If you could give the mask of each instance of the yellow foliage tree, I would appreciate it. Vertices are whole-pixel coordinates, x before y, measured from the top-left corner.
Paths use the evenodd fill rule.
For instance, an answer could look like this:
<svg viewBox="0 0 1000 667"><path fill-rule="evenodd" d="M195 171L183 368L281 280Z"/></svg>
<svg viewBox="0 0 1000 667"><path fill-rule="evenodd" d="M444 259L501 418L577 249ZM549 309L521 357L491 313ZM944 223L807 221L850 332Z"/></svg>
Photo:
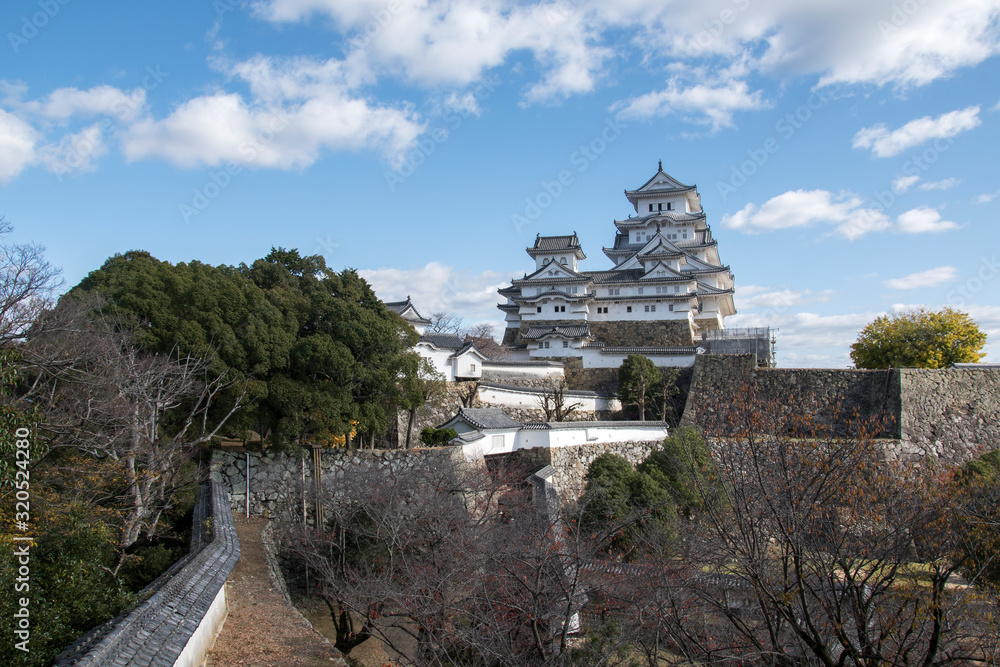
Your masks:
<svg viewBox="0 0 1000 667"><path fill-rule="evenodd" d="M856 343L851 346L851 357L856 367L866 369L883 369L891 367L943 368L955 363L977 363L985 354L980 351L986 342L987 336L966 313L947 308L937 311L932 311L921 308L879 317L862 330Z"/></svg>

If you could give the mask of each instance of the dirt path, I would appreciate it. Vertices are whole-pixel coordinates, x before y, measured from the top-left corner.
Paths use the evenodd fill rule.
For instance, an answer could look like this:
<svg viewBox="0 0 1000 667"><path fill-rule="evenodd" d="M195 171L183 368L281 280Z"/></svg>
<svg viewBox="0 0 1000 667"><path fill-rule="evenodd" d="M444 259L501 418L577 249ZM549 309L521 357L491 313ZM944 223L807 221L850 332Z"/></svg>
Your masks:
<svg viewBox="0 0 1000 667"><path fill-rule="evenodd" d="M271 581L266 559L260 543L261 532L267 523L265 519L236 517L236 527L241 549L241 556L227 582L228 616L212 650L208 654L206 665L212 667L311 667L347 666L340 653L325 639L314 630L298 611L288 604Z"/></svg>

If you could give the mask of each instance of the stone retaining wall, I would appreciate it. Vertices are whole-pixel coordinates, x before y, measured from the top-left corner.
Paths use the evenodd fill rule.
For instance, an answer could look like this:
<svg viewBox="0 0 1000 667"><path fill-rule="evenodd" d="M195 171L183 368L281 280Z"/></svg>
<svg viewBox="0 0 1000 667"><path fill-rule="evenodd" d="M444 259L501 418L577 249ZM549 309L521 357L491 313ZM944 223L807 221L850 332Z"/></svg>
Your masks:
<svg viewBox="0 0 1000 667"><path fill-rule="evenodd" d="M313 519L313 491L315 483L312 452L307 450L300 453L265 453L250 452L250 514L292 522ZM462 449L455 447L405 449L403 450L321 450L321 478L328 481L347 468L358 466L412 466L431 461L434 465L445 466L464 465ZM212 473L230 493L230 502L234 513L246 513L246 452L215 451L211 463Z"/></svg>
<svg viewBox="0 0 1000 667"><path fill-rule="evenodd" d="M644 321L589 321L590 330L596 342L602 342L608 347L688 347L695 344L690 323L686 318L676 320Z"/></svg>
<svg viewBox="0 0 1000 667"><path fill-rule="evenodd" d="M567 386L572 390L593 391L605 393L617 393L618 387L618 368L584 368L582 358L568 358L564 360Z"/></svg>
<svg viewBox="0 0 1000 667"><path fill-rule="evenodd" d="M950 463L960 463L1000 447L1000 369L962 369L939 370L905 369L898 370L902 400L899 422L901 439L905 456L932 456Z"/></svg>
<svg viewBox="0 0 1000 667"><path fill-rule="evenodd" d="M890 457L912 460L932 457L947 463L958 464L1000 447L1000 369L896 369L890 370L826 369L757 369L754 355L698 355L682 422L706 428L717 426L716 420L731 406L733 399L752 386L763 403L784 407L791 415L809 415L817 423L843 434L846 422L852 419L882 419L884 424L881 434Z"/></svg>

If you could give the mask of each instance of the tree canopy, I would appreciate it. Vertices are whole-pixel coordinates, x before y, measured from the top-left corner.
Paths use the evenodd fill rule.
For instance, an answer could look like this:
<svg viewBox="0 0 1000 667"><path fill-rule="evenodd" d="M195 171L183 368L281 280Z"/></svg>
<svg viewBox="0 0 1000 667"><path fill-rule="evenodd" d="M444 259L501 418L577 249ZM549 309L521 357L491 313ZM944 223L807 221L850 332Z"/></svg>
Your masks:
<svg viewBox="0 0 1000 667"><path fill-rule="evenodd" d="M856 343L851 346L851 357L856 367L864 369L885 369L891 367L943 368L955 363L977 363L985 354L980 351L986 343L986 335L967 314L947 307L939 311L916 309L879 317L862 330Z"/></svg>
<svg viewBox="0 0 1000 667"><path fill-rule="evenodd" d="M663 421L676 418L677 410L673 404L674 398L679 392L678 382L680 374L678 368L664 367L657 367L649 357L630 354L618 369L619 395L623 405L635 407L639 420L645 420L648 412L656 412L658 417Z"/></svg>
<svg viewBox="0 0 1000 667"><path fill-rule="evenodd" d="M608 551L627 559L651 544L663 546L672 540L677 518L676 508L670 493L660 480L642 470L635 470L627 460L615 454L603 453L589 465L585 478L586 484L583 500L582 526L595 534L610 531L601 541L606 541Z"/></svg>
<svg viewBox="0 0 1000 667"><path fill-rule="evenodd" d="M652 360L643 356L630 354L618 369L620 399L624 404L637 406L640 420L645 420L647 404L651 402L654 391L654 387L660 376L659 372Z"/></svg>
<svg viewBox="0 0 1000 667"><path fill-rule="evenodd" d="M285 443L303 437L322 441L349 432L352 419L361 422L360 431L367 436L386 433L393 416L399 376L415 368L405 357L406 348L414 343L414 331L380 302L368 284L351 268L338 273L328 268L321 256L301 256L297 251L278 248L250 265L216 267L197 262L173 264L157 260L146 252L134 251L112 257L75 287L71 295L99 293L115 316L136 332L146 350L211 356L218 365L247 380L253 406L232 418L231 431L254 432L273 443Z"/></svg>

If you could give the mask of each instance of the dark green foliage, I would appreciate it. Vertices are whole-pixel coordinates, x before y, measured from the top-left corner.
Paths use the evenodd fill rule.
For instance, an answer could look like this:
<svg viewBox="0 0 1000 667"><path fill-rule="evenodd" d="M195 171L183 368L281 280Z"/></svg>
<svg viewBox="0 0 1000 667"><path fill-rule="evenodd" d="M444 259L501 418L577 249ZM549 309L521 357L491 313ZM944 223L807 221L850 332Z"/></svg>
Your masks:
<svg viewBox="0 0 1000 667"><path fill-rule="evenodd" d="M160 542L156 544L140 547L119 571L118 577L127 590L139 591L155 579L181 557L188 549L180 545L173 546Z"/></svg>
<svg viewBox="0 0 1000 667"><path fill-rule="evenodd" d="M984 482L991 483L1000 482L1000 450L994 450L983 455L977 459L970 461L963 465L960 474L960 478L964 478L970 480L977 479Z"/></svg>
<svg viewBox="0 0 1000 667"><path fill-rule="evenodd" d="M446 444L451 440L457 437L457 431L452 428L436 429L432 427L427 427L421 430L420 439L426 446L441 446Z"/></svg>
<svg viewBox="0 0 1000 667"><path fill-rule="evenodd" d="M645 420L647 411L652 405L655 395L656 385L660 379L661 375L659 370L649 358L639 355L629 355L618 370L619 394L623 404L636 406L639 420Z"/></svg>
<svg viewBox="0 0 1000 667"><path fill-rule="evenodd" d="M87 522L88 511L53 516L30 550L30 590L21 592L15 591L14 578L18 565L10 539L0 540L0 608L5 610L5 641L0 644L0 663L7 665L48 665L54 656L86 631L135 604L135 597L120 580L116 580L106 568L114 565L115 557L111 537L105 524ZM31 624L30 653L26 654L14 648L12 615L21 596L30 599Z"/></svg>
<svg viewBox="0 0 1000 667"><path fill-rule="evenodd" d="M638 466L638 470L647 474L668 491L676 504L686 515L700 509L709 487L714 483L713 464L710 452L701 434L694 427L681 427L671 430L669 437L665 439L662 448L653 452Z"/></svg>
<svg viewBox="0 0 1000 667"><path fill-rule="evenodd" d="M226 423L231 435L246 437L257 435L279 445L304 440L322 441L349 432L351 419L360 421L359 433L372 437L386 432L395 414L398 378L416 370L405 358L406 348L415 342L415 333L396 314L386 309L363 279L351 268L338 273L328 269L322 256L301 257L296 250L277 249L250 265L213 267L196 261L171 265L138 250L112 257L75 287L72 294L99 293L108 304L107 308L124 326L139 329L142 343L149 351L212 356L218 366L246 380L254 402ZM221 414L232 404L224 400L217 407Z"/></svg>
<svg viewBox="0 0 1000 667"><path fill-rule="evenodd" d="M677 404L681 393L680 382L681 372L679 368L669 367L657 367L650 358L639 355L629 355L618 369L619 396L624 406L632 411L634 416L641 420L655 419L675 425L683 408L683 403Z"/></svg>
<svg viewBox="0 0 1000 667"><path fill-rule="evenodd" d="M664 547L672 540L677 521L676 507L668 491L650 475L633 469L630 463L618 455L606 453L597 457L588 468L583 499L582 527L594 534L605 536L608 544L607 551L627 558L640 550Z"/></svg>

